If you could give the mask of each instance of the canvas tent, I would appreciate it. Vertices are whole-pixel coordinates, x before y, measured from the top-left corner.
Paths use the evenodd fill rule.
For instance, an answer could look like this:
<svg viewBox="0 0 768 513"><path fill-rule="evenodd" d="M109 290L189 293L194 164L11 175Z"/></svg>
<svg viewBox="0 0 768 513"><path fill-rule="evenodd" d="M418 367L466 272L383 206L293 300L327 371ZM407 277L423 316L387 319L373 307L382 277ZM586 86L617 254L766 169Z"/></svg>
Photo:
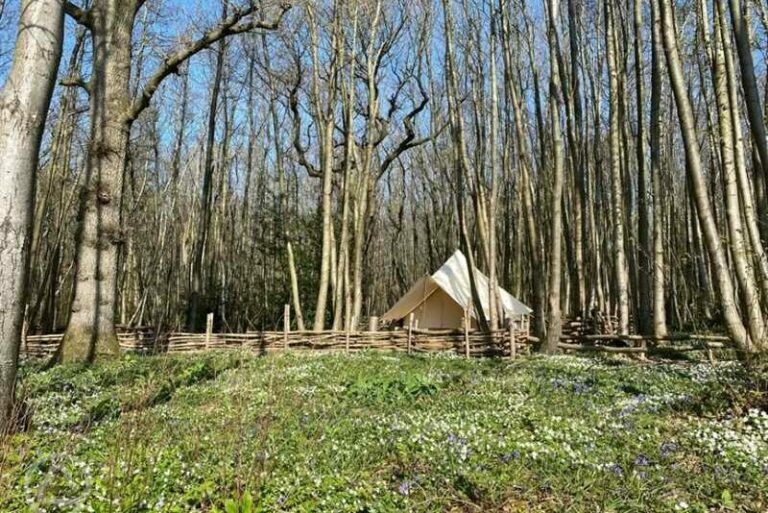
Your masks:
<svg viewBox="0 0 768 513"><path fill-rule="evenodd" d="M395 323L402 321L407 322L409 315L413 312L415 327L423 329L458 329L462 327L462 319L468 309L473 327L476 323L476 311L472 307L472 298L467 261L462 252L457 250L433 275L421 277L411 288L391 309L382 316L382 320ZM502 288L498 286L498 297L505 319L519 320L530 315L532 310ZM490 286L488 278L475 268L474 275L485 318L489 317Z"/></svg>

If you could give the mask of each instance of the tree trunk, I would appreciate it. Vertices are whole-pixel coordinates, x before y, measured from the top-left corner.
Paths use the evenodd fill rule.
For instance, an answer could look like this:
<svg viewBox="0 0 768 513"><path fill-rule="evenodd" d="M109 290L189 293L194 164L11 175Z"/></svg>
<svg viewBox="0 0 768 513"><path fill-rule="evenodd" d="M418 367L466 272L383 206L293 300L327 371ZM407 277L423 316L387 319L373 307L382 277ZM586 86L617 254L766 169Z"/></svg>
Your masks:
<svg viewBox="0 0 768 513"><path fill-rule="evenodd" d="M629 330L629 302L628 271L624 243L624 224L625 220L623 204L621 166L619 99L618 64L616 54L615 19L610 1L606 6L606 46L609 80L610 127L609 132L610 145L612 206L614 275L617 297L617 306L619 322L619 332L626 335Z"/></svg>
<svg viewBox="0 0 768 513"><path fill-rule="evenodd" d="M225 40L221 39L216 53L215 72L212 85L208 111L205 153L203 172L202 199L200 209L200 220L195 242L191 277L187 324L189 330L194 331L201 328L205 312L201 312L201 297L205 292L203 281L205 253L209 234L213 208L212 201L213 196L214 162L214 151L216 127L216 123L226 50ZM226 20L227 12L225 2L221 18Z"/></svg>
<svg viewBox="0 0 768 513"><path fill-rule="evenodd" d="M120 222L121 196L131 123L125 118L130 106L129 86L131 63L131 39L135 9L132 3L119 0L99 0L92 6L93 76L90 87L90 113L91 117L90 140L87 157L86 188L83 199L78 247L75 294L70 317L60 350L61 361L91 361L96 358L118 356L119 352L114 320L116 310L118 249L124 238Z"/></svg>
<svg viewBox="0 0 768 513"><path fill-rule="evenodd" d="M678 111L687 163L687 175L697 213L702 229L706 247L715 275L715 281L725 323L729 333L735 344L740 348L750 350L750 345L745 328L740 318L735 301L735 293L709 198L701 164L701 159L696 133L694 117L688 94L679 53L673 12L670 0L653 0L660 10L664 48L667 60L667 68Z"/></svg>
<svg viewBox="0 0 768 513"><path fill-rule="evenodd" d="M547 27L551 71L550 76L550 88L549 109L551 121L553 160L553 180L550 211L551 212L549 285L548 304L548 318L547 339L545 350L549 355L557 352L562 329L561 294L562 250L562 205L564 174L563 147L560 120L561 91L560 74L556 51L558 0L548 0Z"/></svg>
<svg viewBox="0 0 768 513"><path fill-rule="evenodd" d="M731 254L742 296L742 300L748 321L747 325L750 336L755 344L762 345L765 335L765 328L759 295L759 291L753 270L752 262L748 262L747 243L744 237L745 232L742 222L742 214L735 165L733 127L733 112L730 105L725 68L725 58L723 48L723 41L720 25L723 21L721 10L716 8L714 15L715 25L715 45L712 65L715 85L715 96L718 113L719 136L724 186L724 196L726 207L726 217L731 243Z"/></svg>
<svg viewBox="0 0 768 513"><path fill-rule="evenodd" d="M643 76L642 6L642 0L634 0L634 34L635 44L634 48L636 95L637 121L636 153L638 176L638 227L639 231L638 272L638 300L637 326L641 334L650 334L653 330L651 307L651 296L652 258L653 252L651 232L649 217L648 182L645 161L645 140L646 142Z"/></svg>
<svg viewBox="0 0 768 513"><path fill-rule="evenodd" d="M766 134L765 122L762 115L762 111L754 68L748 23L744 11L748 8L742 6L740 0L729 0L732 26L736 42L737 52L741 70L742 83L745 95L745 99L750 128L753 136L753 140L760 160L763 184L768 186L768 142ZM717 3L725 0L716 0Z"/></svg>
<svg viewBox="0 0 768 513"><path fill-rule="evenodd" d="M651 176L653 201L653 246L652 253L653 261L652 284L653 336L659 338L667 335L665 292L665 271L663 213L664 209L664 189L662 183L661 152L661 128L662 68L663 50L661 38L661 30L659 13L654 2L651 2L652 24L652 69L651 73L650 138Z"/></svg>
<svg viewBox="0 0 768 513"><path fill-rule="evenodd" d="M59 0L22 0L20 8L20 17L12 65L0 95L0 218L1 222L0 235L0 436L4 435L10 427L18 361L26 299L26 277L29 264L29 247L34 206L35 181L40 145L61 56L63 36L63 2Z"/></svg>

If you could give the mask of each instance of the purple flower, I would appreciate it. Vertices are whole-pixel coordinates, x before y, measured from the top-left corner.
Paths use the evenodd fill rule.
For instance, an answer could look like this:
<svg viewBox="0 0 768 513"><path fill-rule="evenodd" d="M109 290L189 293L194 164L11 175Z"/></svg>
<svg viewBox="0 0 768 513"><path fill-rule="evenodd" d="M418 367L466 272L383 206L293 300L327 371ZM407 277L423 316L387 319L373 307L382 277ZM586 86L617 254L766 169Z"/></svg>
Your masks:
<svg viewBox="0 0 768 513"><path fill-rule="evenodd" d="M612 464L607 467L607 468L610 472L619 477L624 475L624 470L622 466L618 464Z"/></svg>
<svg viewBox="0 0 768 513"><path fill-rule="evenodd" d="M572 387L573 391L576 395L580 395L589 392L590 388L591 388L589 384L583 383L573 383Z"/></svg>
<svg viewBox="0 0 768 513"><path fill-rule="evenodd" d="M504 463L508 463L512 461L520 458L520 452L517 450L515 450L510 453L507 453L501 456L500 460Z"/></svg>
<svg viewBox="0 0 768 513"><path fill-rule="evenodd" d="M633 413L637 410L637 404L633 403L629 403L631 404L626 405L621 411L619 415L620 417L624 417L629 415Z"/></svg>
<svg viewBox="0 0 768 513"><path fill-rule="evenodd" d="M650 461L648 457L647 456L643 454L639 454L636 458L634 462L634 465L639 466L646 466L650 465Z"/></svg>
<svg viewBox="0 0 768 513"><path fill-rule="evenodd" d="M410 495L411 487L413 485L413 481L407 480L405 480L400 483L398 490L401 495L406 496Z"/></svg>
<svg viewBox="0 0 768 513"><path fill-rule="evenodd" d="M672 453L676 452L679 448L678 444L674 442L664 442L661 446L660 450L661 458L665 458L669 457Z"/></svg>
<svg viewBox="0 0 768 513"><path fill-rule="evenodd" d="M642 480L644 480L647 478L647 474L645 471L641 471L637 473L637 477Z"/></svg>
<svg viewBox="0 0 768 513"><path fill-rule="evenodd" d="M287 495L283 494L281 495L280 495L277 501L279 506L284 506L287 501L288 498Z"/></svg>
<svg viewBox="0 0 768 513"><path fill-rule="evenodd" d="M554 389L559 389L563 387L564 386L564 382L560 379L555 379L552 381L552 385Z"/></svg>
<svg viewBox="0 0 768 513"><path fill-rule="evenodd" d="M452 433L448 435L447 440L450 444L453 444L459 446L463 446L467 445L467 439L463 437L458 437Z"/></svg>

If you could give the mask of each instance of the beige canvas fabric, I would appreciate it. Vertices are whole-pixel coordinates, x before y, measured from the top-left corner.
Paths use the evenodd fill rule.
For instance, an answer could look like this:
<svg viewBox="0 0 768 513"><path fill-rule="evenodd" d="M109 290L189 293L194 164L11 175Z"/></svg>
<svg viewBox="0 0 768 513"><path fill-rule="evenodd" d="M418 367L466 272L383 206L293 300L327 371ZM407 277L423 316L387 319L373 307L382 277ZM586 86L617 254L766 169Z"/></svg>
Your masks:
<svg viewBox="0 0 768 513"><path fill-rule="evenodd" d="M470 316L473 320L477 317L475 309L471 309L472 300L467 261L462 252L457 250L434 274L421 278L411 288L391 309L382 316L382 320L394 322L404 319L413 312L416 326L423 329L456 328L461 327L465 310L470 310ZM515 318L531 314L532 310L502 288L498 286L498 298L506 318ZM488 278L476 268L474 274L484 313L487 318L489 314L490 287Z"/></svg>

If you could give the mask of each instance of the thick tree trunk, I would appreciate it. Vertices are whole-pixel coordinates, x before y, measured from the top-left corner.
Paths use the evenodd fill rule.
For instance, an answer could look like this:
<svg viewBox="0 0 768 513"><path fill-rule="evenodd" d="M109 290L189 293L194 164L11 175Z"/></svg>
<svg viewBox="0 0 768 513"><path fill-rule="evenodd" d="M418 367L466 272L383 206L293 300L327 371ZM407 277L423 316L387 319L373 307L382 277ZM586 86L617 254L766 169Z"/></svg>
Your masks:
<svg viewBox="0 0 768 513"><path fill-rule="evenodd" d="M59 0L22 0L20 8L20 17L12 65L0 95L0 208L0 437L10 428L11 415L26 299L26 276L29 263L29 242L34 204L35 181L40 145L61 55L63 35L63 2Z"/></svg>
<svg viewBox="0 0 768 513"><path fill-rule="evenodd" d="M126 118L130 105L129 87L131 63L131 39L135 9L131 2L120 0L99 0L92 6L93 74L90 87L91 132L87 158L87 183L82 206L78 247L75 293L70 317L60 350L61 361L91 361L96 358L118 356L119 352L114 320L116 309L118 248L124 242L120 218L124 168L126 164L131 122Z"/></svg>

